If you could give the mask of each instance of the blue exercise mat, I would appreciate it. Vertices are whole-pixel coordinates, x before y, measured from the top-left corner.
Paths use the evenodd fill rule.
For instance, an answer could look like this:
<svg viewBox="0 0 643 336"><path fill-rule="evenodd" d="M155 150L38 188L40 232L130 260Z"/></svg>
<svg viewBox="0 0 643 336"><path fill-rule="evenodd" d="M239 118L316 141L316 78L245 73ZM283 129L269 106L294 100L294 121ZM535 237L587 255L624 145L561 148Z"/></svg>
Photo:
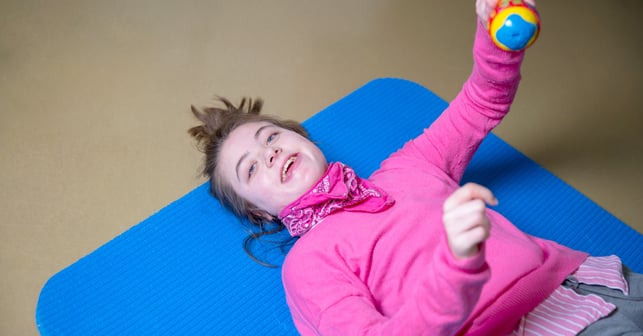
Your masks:
<svg viewBox="0 0 643 336"><path fill-rule="evenodd" d="M42 289L36 311L36 324L43 335L296 335L284 298L279 268L265 268L252 261L241 248L248 228L212 198L205 183L52 277ZM618 254L634 271L643 272L643 236L626 225L571 187L492 134L483 143L465 175L465 181L473 181L490 187L502 201L497 209L526 232L596 255ZM369 176L388 155L419 134L446 108L447 103L422 86L401 79L379 79L368 83L309 119L304 124L330 161L342 161L350 165L362 176ZM284 260L279 250L267 244L257 246L260 256L274 264Z"/></svg>

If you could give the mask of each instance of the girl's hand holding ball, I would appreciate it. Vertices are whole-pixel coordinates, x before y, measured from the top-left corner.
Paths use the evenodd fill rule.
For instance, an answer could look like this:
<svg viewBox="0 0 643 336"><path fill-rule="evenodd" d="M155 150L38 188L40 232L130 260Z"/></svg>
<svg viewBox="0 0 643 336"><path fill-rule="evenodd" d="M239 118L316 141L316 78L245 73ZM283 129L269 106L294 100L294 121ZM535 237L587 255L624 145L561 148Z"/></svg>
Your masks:
<svg viewBox="0 0 643 336"><path fill-rule="evenodd" d="M540 30L540 18L535 6L535 1L531 0L477 0L476 5L478 15L482 21L487 23L487 27L493 41L499 48L508 51L520 51L532 45L538 37Z"/></svg>

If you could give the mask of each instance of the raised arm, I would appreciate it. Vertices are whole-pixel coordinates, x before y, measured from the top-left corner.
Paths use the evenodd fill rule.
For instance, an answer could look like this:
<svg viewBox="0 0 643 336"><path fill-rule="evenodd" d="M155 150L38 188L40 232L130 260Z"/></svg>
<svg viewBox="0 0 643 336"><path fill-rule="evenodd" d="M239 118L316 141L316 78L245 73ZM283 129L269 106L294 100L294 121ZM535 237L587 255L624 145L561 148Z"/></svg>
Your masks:
<svg viewBox="0 0 643 336"><path fill-rule="evenodd" d="M459 182L470 160L484 138L493 128L497 126L508 112L516 94L520 78L520 68L525 52L513 52L503 51L493 44L481 20L479 20L477 28L473 51L474 65L470 76L459 93L437 120L419 137L413 140L403 152L418 153L426 160L450 176L454 181Z"/></svg>

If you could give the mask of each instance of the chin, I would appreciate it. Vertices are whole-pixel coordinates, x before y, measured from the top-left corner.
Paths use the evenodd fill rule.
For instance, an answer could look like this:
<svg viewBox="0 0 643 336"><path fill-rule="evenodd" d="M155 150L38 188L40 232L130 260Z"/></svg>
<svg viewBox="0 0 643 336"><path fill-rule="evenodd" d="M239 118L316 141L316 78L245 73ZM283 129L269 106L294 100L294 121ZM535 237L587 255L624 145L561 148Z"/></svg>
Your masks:
<svg viewBox="0 0 643 336"><path fill-rule="evenodd" d="M323 175L323 173L319 174L318 175L316 171L314 174L309 174L300 180L298 184L296 189L298 190L298 197L307 192L311 190L319 181Z"/></svg>

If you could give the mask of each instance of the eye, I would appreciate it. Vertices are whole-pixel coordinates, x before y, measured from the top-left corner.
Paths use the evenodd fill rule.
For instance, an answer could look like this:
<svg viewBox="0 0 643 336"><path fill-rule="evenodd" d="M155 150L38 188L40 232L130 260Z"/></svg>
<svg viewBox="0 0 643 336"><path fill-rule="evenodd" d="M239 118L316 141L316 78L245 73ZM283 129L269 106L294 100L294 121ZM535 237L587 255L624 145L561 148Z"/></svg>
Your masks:
<svg viewBox="0 0 643 336"><path fill-rule="evenodd" d="M248 178L251 178L254 173L255 173L257 164L255 163L251 164L251 165L248 170Z"/></svg>
<svg viewBox="0 0 643 336"><path fill-rule="evenodd" d="M266 142L268 145L272 143L277 138L279 133L278 132L274 132L270 134L267 139Z"/></svg>

